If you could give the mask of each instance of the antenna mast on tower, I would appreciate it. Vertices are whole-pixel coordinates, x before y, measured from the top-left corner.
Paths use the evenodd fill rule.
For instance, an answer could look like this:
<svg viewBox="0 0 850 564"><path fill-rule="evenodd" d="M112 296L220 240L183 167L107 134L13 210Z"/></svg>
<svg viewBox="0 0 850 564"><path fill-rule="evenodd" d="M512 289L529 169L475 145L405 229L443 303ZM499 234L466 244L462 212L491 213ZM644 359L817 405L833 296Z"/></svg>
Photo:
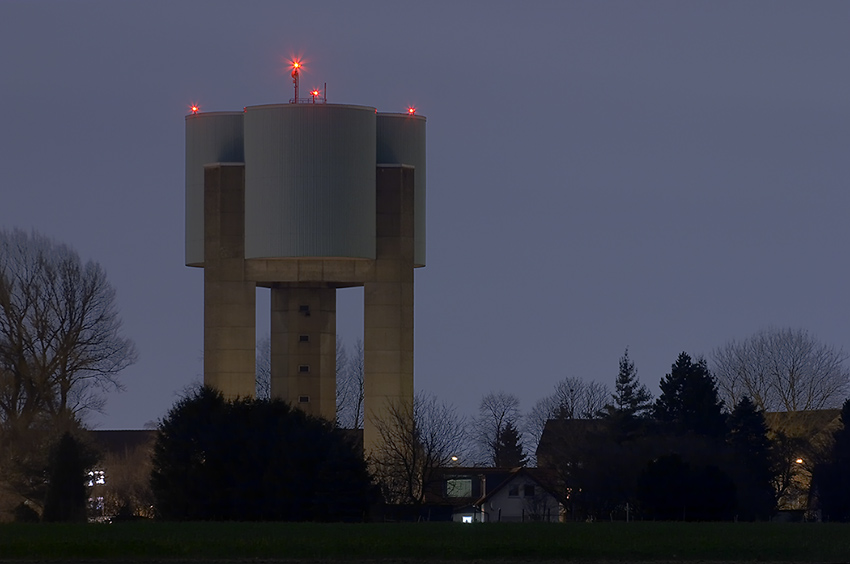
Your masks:
<svg viewBox="0 0 850 564"><path fill-rule="evenodd" d="M318 103L322 104L326 103L326 82L323 91L317 88L309 90L310 97L306 98L299 98L299 90L300 76L303 65L299 59L293 58L290 62L292 70L291 75L294 87L294 97L288 101L292 104L297 104L310 103L314 104Z"/></svg>
<svg viewBox="0 0 850 564"><path fill-rule="evenodd" d="M301 63L297 60L292 60L292 71L291 75L293 79L294 89L294 98L289 102L294 103L298 103L298 94Z"/></svg>

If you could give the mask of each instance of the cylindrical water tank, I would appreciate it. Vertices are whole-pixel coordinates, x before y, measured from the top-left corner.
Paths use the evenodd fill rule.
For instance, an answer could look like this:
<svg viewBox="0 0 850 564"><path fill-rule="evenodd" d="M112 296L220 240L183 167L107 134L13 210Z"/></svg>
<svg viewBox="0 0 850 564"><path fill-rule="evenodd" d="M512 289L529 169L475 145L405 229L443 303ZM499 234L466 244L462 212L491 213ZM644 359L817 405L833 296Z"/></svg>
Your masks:
<svg viewBox="0 0 850 564"><path fill-rule="evenodd" d="M426 253L426 148L425 117L407 114L387 113L378 113L377 118L377 164L406 164L415 166L414 177L414 265L418 267L425 265Z"/></svg>
<svg viewBox="0 0 850 564"><path fill-rule="evenodd" d="M288 104L247 107L244 118L246 178L245 209L245 258L330 257L375 258L375 236L376 126L375 109L371 107L324 104Z"/></svg>
<svg viewBox="0 0 850 564"><path fill-rule="evenodd" d="M243 162L243 112L211 112L186 115L185 200L185 259L187 266L203 266L204 256L204 164L220 162Z"/></svg>

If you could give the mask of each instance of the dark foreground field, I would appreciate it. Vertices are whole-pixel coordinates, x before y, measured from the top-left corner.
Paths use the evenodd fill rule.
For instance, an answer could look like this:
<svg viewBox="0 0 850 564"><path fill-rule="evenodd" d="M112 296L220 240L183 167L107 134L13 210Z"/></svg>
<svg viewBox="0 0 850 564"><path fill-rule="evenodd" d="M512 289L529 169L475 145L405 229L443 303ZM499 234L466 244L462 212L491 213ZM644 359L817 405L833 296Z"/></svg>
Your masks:
<svg viewBox="0 0 850 564"><path fill-rule="evenodd" d="M135 523L104 525L0 525L0 560L28 560L44 562L66 560L192 561L257 562L288 561L408 562L475 561L541 562L570 560L631 562L636 561L791 562L850 562L850 526L834 524L706 523L636 523L494 524L423 523L419 524L356 524L200 523Z"/></svg>

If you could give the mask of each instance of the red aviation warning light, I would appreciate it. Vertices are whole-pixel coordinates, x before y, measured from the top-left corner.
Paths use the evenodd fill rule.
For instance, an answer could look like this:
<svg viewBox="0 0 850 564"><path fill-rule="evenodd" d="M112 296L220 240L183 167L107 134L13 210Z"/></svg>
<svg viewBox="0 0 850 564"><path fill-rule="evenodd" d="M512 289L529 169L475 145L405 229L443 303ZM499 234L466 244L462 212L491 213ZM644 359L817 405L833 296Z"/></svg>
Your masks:
<svg viewBox="0 0 850 564"><path fill-rule="evenodd" d="M300 74L300 70L302 67L300 60L296 59L291 59L291 65L292 69L291 76L293 80L294 88L294 97L295 103L297 103L298 97L299 80Z"/></svg>
<svg viewBox="0 0 850 564"><path fill-rule="evenodd" d="M412 116L413 115L415 115L416 109L415 107L411 106L409 107L408 108L408 114Z"/></svg>
<svg viewBox="0 0 850 564"><path fill-rule="evenodd" d="M193 104L190 106L190 110L192 114L197 114L200 110L199 106L197 104Z"/></svg>
<svg viewBox="0 0 850 564"><path fill-rule="evenodd" d="M298 57L294 56L288 60L291 71L291 75L294 88L294 97L289 100L289 103L294 104L307 103L318 104L316 103L325 104L327 101L327 83L324 83L324 88L322 89L315 87L309 90L309 97L299 98L300 76L305 68L305 63Z"/></svg>

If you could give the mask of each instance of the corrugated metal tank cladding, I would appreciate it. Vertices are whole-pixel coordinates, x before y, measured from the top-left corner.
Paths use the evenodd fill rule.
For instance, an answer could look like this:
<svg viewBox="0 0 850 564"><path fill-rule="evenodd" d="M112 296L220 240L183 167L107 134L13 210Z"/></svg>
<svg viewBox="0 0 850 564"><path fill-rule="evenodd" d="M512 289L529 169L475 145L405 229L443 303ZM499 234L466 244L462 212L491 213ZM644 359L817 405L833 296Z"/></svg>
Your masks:
<svg viewBox="0 0 850 564"><path fill-rule="evenodd" d="M408 114L389 114L379 113L377 117L377 143L376 156L378 164L406 164L415 166L414 181L414 266L424 266L426 257L426 119L421 116L412 116Z"/></svg>
<svg viewBox="0 0 850 564"><path fill-rule="evenodd" d="M243 162L243 112L212 112L194 114L186 116L186 133L185 146L186 150L185 193L185 261L188 266L203 266L204 254L204 165L217 162Z"/></svg>
<svg viewBox="0 0 850 564"><path fill-rule="evenodd" d="M246 209L246 258L307 257L342 257L375 258L375 203L376 123L374 107L322 104L289 104L247 107L245 114Z"/></svg>

